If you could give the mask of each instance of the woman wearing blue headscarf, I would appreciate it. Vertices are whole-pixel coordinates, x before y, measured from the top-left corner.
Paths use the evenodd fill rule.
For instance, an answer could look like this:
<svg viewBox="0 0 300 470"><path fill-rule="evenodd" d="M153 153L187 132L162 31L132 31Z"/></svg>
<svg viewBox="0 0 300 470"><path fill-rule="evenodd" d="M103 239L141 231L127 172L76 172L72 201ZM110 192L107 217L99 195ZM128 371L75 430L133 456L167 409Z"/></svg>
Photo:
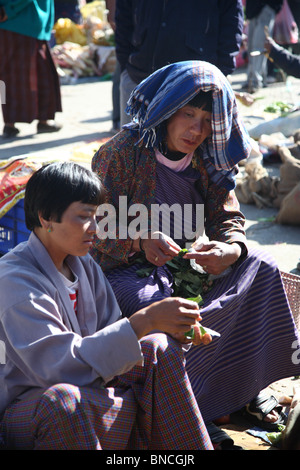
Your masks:
<svg viewBox="0 0 300 470"><path fill-rule="evenodd" d="M198 277L204 278L202 314L203 325L221 333L206 349L194 345L186 352L186 365L196 398L207 423L250 404L246 410L259 415L259 423L265 427L281 420L280 415L274 411L277 405L276 400L260 396L259 392L276 380L300 374L300 367L292 361L291 346L297 344L298 336L286 298L279 270L274 261L267 253L248 249L244 226L245 221L234 192L238 163L249 156L251 146L249 137L239 117L233 90L224 75L214 65L198 61L187 61L169 65L157 71L136 87L128 103L128 109L133 121L97 151L91 165L104 182L107 190L107 204L99 221L99 232L91 253L104 270L113 288L124 316L130 316L134 311L159 299L177 294L182 286L172 266L182 248L193 246L192 251L184 255L185 260L193 258ZM166 213L165 208L169 208L169 225L164 225ZM192 282L186 288L192 297Z"/></svg>

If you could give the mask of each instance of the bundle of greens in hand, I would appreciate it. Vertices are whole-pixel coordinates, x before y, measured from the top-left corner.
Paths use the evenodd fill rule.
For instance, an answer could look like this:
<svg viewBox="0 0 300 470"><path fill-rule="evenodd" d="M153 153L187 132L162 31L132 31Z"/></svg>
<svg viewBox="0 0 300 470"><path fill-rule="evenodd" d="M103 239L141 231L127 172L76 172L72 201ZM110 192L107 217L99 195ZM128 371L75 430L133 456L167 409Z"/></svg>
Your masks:
<svg viewBox="0 0 300 470"><path fill-rule="evenodd" d="M181 249L177 256L165 263L173 277L173 292L172 296L176 297L180 297L195 301L200 307L203 303L203 295L211 290L213 285L213 281L209 279L209 275L206 273L201 273L194 269L189 259L182 258L188 250L186 249ZM141 277L148 277L153 270L153 265L148 266L137 270L137 275ZM204 327L200 324L200 330L202 335L208 332L212 336L220 336L219 333ZM186 334L186 338L193 339L194 330L192 329Z"/></svg>

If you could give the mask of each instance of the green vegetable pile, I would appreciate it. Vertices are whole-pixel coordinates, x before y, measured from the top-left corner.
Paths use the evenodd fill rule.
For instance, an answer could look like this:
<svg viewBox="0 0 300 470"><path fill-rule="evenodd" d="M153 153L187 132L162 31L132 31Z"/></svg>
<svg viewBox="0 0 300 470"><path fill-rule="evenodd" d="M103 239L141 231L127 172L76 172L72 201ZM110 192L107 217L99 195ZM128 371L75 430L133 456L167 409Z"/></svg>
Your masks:
<svg viewBox="0 0 300 470"><path fill-rule="evenodd" d="M284 116L285 115L291 110L293 106L287 103L285 103L281 101L278 101L268 106L264 109L265 112L274 113L279 113Z"/></svg>
<svg viewBox="0 0 300 470"><path fill-rule="evenodd" d="M174 296L186 298L201 296L206 293L211 289L213 282L208 280L209 275L206 273L200 273L192 267L189 259L184 259L183 256L188 250L183 248L176 257L166 263L167 266L173 276L174 281L173 282Z"/></svg>
<svg viewBox="0 0 300 470"><path fill-rule="evenodd" d="M267 433L266 436L268 438L272 445L276 446L280 446L280 441L282 440L283 432L285 429L285 425L278 424L278 431L272 432Z"/></svg>
<svg viewBox="0 0 300 470"><path fill-rule="evenodd" d="M202 301L202 295L208 292L213 287L213 282L208 279L209 275L206 273L200 273L191 266L189 259L184 259L183 256L189 250L185 249L182 249L175 258L165 263L173 277L173 296L185 298L196 297L201 296L201 303ZM136 273L139 277L148 277L153 270L153 264L137 270ZM144 262L141 259L140 262Z"/></svg>

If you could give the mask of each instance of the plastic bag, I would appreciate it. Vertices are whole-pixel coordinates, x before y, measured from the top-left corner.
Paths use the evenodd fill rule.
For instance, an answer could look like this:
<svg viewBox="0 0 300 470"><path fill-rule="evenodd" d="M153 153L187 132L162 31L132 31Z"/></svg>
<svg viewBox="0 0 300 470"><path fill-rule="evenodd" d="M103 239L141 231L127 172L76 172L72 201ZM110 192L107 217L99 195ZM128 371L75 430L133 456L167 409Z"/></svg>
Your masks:
<svg viewBox="0 0 300 470"><path fill-rule="evenodd" d="M298 43L298 39L299 33L298 28L291 11L289 6L287 0L284 0L282 8L278 14L276 15L273 33L273 38L275 42L282 45L293 44Z"/></svg>
<svg viewBox="0 0 300 470"><path fill-rule="evenodd" d="M78 25L72 21L68 18L59 18L55 24L54 23L53 29L55 33L56 44L60 45L67 41L78 44L82 46L87 45L87 40L86 35L83 29Z"/></svg>

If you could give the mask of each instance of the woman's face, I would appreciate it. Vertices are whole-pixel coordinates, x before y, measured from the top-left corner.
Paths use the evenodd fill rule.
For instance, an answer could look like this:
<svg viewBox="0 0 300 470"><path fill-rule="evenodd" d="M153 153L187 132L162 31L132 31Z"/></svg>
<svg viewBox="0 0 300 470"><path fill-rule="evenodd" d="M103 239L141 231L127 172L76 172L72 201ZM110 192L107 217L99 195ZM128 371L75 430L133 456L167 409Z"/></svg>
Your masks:
<svg viewBox="0 0 300 470"><path fill-rule="evenodd" d="M168 150L173 151L179 151L185 153L190 153L196 150L196 148L212 133L211 120L212 113L199 108L187 105L176 111L167 122L167 142Z"/></svg>
<svg viewBox="0 0 300 470"><path fill-rule="evenodd" d="M80 202L78 201L70 204L70 205L63 214L60 222L51 221L51 231L48 238L50 245L51 254L57 259L66 257L67 255L82 256L87 254L92 244L92 242L96 232L96 216L97 206Z"/></svg>

